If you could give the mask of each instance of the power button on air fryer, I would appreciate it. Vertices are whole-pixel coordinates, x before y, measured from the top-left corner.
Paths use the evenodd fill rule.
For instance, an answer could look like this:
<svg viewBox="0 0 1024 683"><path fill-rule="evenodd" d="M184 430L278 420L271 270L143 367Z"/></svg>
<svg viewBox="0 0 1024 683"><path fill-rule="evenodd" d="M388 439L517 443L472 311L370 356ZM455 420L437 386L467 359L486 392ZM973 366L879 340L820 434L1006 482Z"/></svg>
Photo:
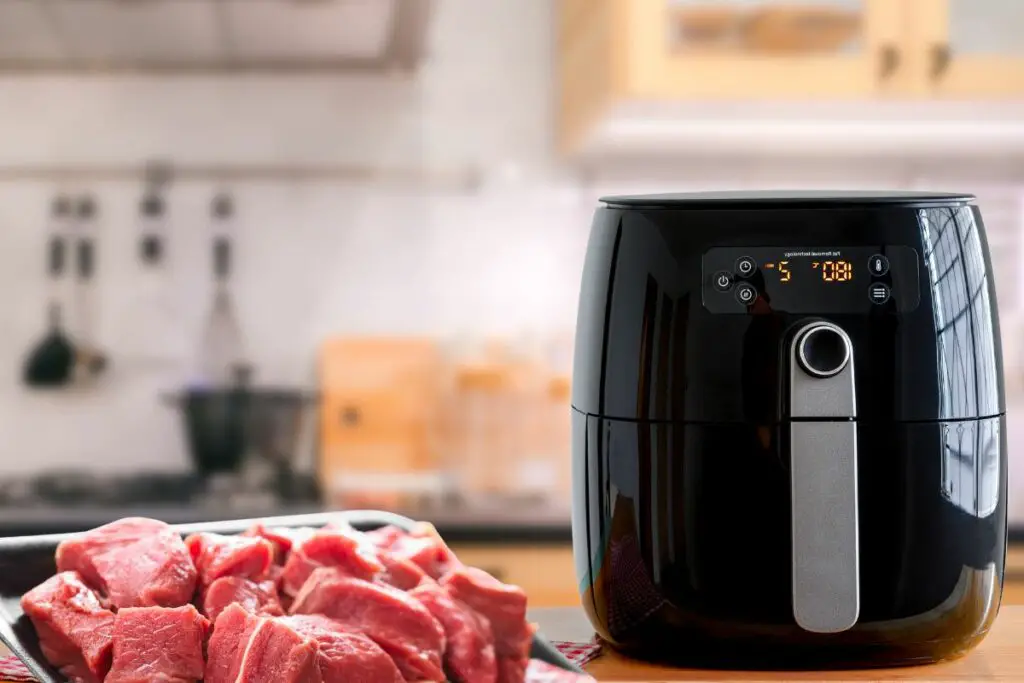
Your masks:
<svg viewBox="0 0 1024 683"><path fill-rule="evenodd" d="M718 271L713 278L713 283L716 290L723 292L729 291L732 287L733 283L733 278L731 273L727 271Z"/></svg>

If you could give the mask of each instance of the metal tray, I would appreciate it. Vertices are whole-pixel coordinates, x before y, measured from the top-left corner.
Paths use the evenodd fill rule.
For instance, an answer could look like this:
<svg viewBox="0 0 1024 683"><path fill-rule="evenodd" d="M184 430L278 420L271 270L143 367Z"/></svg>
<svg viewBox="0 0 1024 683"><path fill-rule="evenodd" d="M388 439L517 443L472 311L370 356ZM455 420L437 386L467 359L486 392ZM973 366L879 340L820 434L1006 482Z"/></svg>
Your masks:
<svg viewBox="0 0 1024 683"><path fill-rule="evenodd" d="M55 552L59 543L80 534L59 534L0 539L0 638L14 654L20 658L41 683L67 683L67 679L49 665L40 650L37 635L29 620L23 616L20 606L21 596L56 573ZM385 512L363 510L340 512L177 525L173 527L184 536L198 532L212 532L224 534L241 533L257 522L280 527L321 527L330 521L346 521L359 530L369 530L390 524L409 530L415 522L409 518ZM569 671L583 673L547 641L535 635L530 656Z"/></svg>

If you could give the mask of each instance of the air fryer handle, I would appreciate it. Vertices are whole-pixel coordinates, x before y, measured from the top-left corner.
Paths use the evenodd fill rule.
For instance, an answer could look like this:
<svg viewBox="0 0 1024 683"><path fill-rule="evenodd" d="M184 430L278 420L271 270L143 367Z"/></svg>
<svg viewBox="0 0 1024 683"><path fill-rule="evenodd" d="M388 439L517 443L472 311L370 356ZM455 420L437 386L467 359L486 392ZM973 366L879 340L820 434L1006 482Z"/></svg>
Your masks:
<svg viewBox="0 0 1024 683"><path fill-rule="evenodd" d="M848 630L858 621L860 606L859 581L859 544L856 409L852 341L840 327L826 322L813 322L801 328L793 338L789 354L790 452L791 494L793 615L798 625L809 632L832 633Z"/></svg>

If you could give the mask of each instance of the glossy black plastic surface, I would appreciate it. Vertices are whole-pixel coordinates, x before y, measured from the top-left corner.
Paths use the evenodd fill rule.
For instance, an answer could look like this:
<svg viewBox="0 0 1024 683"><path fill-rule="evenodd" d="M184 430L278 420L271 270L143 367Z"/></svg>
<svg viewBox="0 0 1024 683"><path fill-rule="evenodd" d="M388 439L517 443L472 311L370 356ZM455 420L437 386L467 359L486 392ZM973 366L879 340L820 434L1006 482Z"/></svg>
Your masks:
<svg viewBox="0 0 1024 683"><path fill-rule="evenodd" d="M694 208L632 209L602 207L597 210L584 270L577 329L572 405L585 413L608 417L689 423L724 422L771 424L782 419L780 342L792 326L808 316L776 311L765 297L759 297L745 315L712 315L702 304L702 255L711 248L767 245L817 247L899 244L916 250L922 259L919 270L920 305L906 314L880 305L867 314L827 314L852 337L857 369L857 395L872 397L858 406L860 420L882 422L944 420L995 416L1005 412L1000 342L990 262L980 213L975 206L961 203L924 208L888 203L816 208L774 203L770 209L754 203L722 208L714 202Z"/></svg>
<svg viewBox="0 0 1024 683"><path fill-rule="evenodd" d="M1006 537L1006 449L1001 346L994 287L981 213L967 194L708 193L610 199L596 211L580 296L573 384L574 546L584 605L600 634L617 646L648 658L669 658L694 664L766 667L884 666L927 662L965 652L989 630L1001 598ZM861 616L853 629L829 635L804 631L793 619L791 517L786 350L796 328L811 319L826 319L851 337L855 371ZM752 247L825 249L839 246L864 249L911 248L918 256L918 304L866 306L861 311L776 308L756 273L749 278L760 294L736 314L711 313L701 298L716 281L701 265L709 249L735 249L722 263Z"/></svg>
<svg viewBox="0 0 1024 683"><path fill-rule="evenodd" d="M40 650L36 633L28 619L21 614L20 599L23 594L56 573L55 552L59 543L75 534L7 538L0 539L0 640L22 660L40 683L64 683L68 680L47 663ZM258 522L274 527L321 527L331 521L345 521L361 531L388 525L409 529L414 523L412 519L386 512L357 510L341 512L179 525L175 527L184 536L199 532L239 534ZM535 635L530 656L565 670L581 673L581 669L570 662L550 643Z"/></svg>
<svg viewBox="0 0 1024 683"><path fill-rule="evenodd" d="M603 419L572 412L576 490L574 544L585 609L603 638L642 657L709 666L794 667L873 666L921 663L961 654L983 637L995 617L1001 599L1006 535L1006 445L1004 419L908 424L862 424L858 426L859 462L861 616L851 631L820 635L800 630L792 618L790 531L790 487L784 427L753 425L677 425Z"/></svg>

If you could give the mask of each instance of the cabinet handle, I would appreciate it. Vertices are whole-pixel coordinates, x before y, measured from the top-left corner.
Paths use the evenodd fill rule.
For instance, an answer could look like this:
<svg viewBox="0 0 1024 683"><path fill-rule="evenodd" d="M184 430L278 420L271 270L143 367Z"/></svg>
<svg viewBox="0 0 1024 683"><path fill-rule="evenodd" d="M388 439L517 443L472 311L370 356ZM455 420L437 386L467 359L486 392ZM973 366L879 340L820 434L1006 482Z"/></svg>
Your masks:
<svg viewBox="0 0 1024 683"><path fill-rule="evenodd" d="M880 60L881 64L880 75L883 80L890 78L898 70L900 63L900 53L894 45L886 45L881 48Z"/></svg>
<svg viewBox="0 0 1024 683"><path fill-rule="evenodd" d="M341 422L344 426L353 427L359 424L360 420L360 413L358 409L353 407L345 407L341 414Z"/></svg>
<svg viewBox="0 0 1024 683"><path fill-rule="evenodd" d="M952 59L952 51L949 45L945 44L937 45L932 48L931 62L932 66L931 71L931 76L933 80L939 80L944 76L949 66Z"/></svg>

